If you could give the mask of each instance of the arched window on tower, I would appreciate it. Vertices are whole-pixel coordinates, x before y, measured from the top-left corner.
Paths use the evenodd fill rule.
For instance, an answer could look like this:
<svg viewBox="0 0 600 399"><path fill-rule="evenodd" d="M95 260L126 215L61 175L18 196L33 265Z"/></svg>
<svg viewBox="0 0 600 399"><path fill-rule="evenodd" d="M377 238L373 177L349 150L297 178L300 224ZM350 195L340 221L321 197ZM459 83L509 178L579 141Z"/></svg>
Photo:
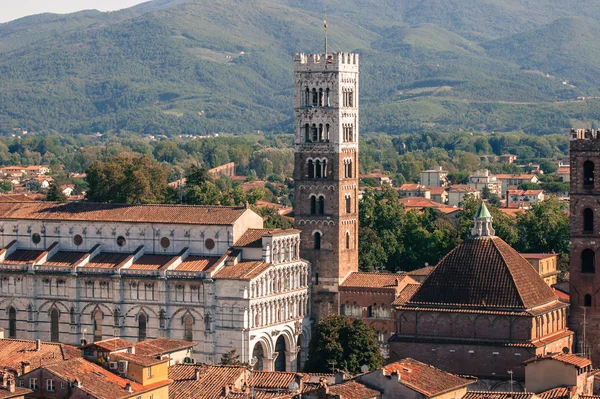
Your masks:
<svg viewBox="0 0 600 399"><path fill-rule="evenodd" d="M309 106L310 104L310 91L308 87L306 87L305 90L305 106Z"/></svg>
<svg viewBox="0 0 600 399"><path fill-rule="evenodd" d="M325 139L326 141L330 141L330 124L326 124L325 127L326 125L325 132Z"/></svg>
<svg viewBox="0 0 600 399"><path fill-rule="evenodd" d="M347 250L351 249L351 240L350 233L348 232L346 232L345 238L345 242L346 248Z"/></svg>
<svg viewBox="0 0 600 399"><path fill-rule="evenodd" d="M315 177L315 173L313 160L309 160L308 163L308 178L313 178Z"/></svg>
<svg viewBox="0 0 600 399"><path fill-rule="evenodd" d="M145 314L141 312L138 316L138 341L142 341L146 340L147 336L147 318Z"/></svg>
<svg viewBox="0 0 600 399"><path fill-rule="evenodd" d="M319 124L318 131L318 140L319 142L323 142L324 141L324 137L323 135L324 133L323 128L323 124Z"/></svg>
<svg viewBox="0 0 600 399"><path fill-rule="evenodd" d="M330 106L330 89L328 88L326 89L325 100L325 106L328 107Z"/></svg>
<svg viewBox="0 0 600 399"><path fill-rule="evenodd" d="M93 324L93 332L94 342L103 340L102 339L102 323L103 317L102 313L98 310L97 310L92 314Z"/></svg>
<svg viewBox="0 0 600 399"><path fill-rule="evenodd" d="M311 138L312 142L317 142L318 140L318 128L316 124L313 124L311 128Z"/></svg>
<svg viewBox="0 0 600 399"><path fill-rule="evenodd" d="M59 313L57 309L53 308L50 313L50 338L51 342L59 342Z"/></svg>
<svg viewBox="0 0 600 399"><path fill-rule="evenodd" d="M348 194L345 198L345 209L347 214L350 214L351 212L351 196L349 195Z"/></svg>
<svg viewBox="0 0 600 399"><path fill-rule="evenodd" d="M310 132L310 126L309 124L305 124L304 126L305 142L309 142L311 141Z"/></svg>
<svg viewBox="0 0 600 399"><path fill-rule="evenodd" d="M581 272L584 273L595 273L595 253L592 249L586 249L582 251L581 256Z"/></svg>
<svg viewBox="0 0 600 399"><path fill-rule="evenodd" d="M349 160L348 167L348 178L352 178L353 176L353 171L352 160Z"/></svg>
<svg viewBox="0 0 600 399"><path fill-rule="evenodd" d="M323 90L322 88L319 89L318 106L323 106L324 101L323 94L324 96Z"/></svg>
<svg viewBox="0 0 600 399"><path fill-rule="evenodd" d="M184 318L184 338L182 338L186 341L193 341L193 319L191 315L187 314Z"/></svg>
<svg viewBox="0 0 600 399"><path fill-rule="evenodd" d="M319 215L324 215L325 213L325 197L323 196L319 196L318 205L318 211Z"/></svg>
<svg viewBox="0 0 600 399"><path fill-rule="evenodd" d="M17 313L15 308L11 306L8 311L8 318L9 332L8 337L11 338L16 338L17 336Z"/></svg>
<svg viewBox="0 0 600 399"><path fill-rule="evenodd" d="M318 106L318 98L317 91L314 87L312 90L312 104L314 107Z"/></svg>
<svg viewBox="0 0 600 399"><path fill-rule="evenodd" d="M594 184L594 173L595 166L593 162L588 160L589 161L585 161L583 165L584 179L583 183L585 188L589 189L593 188Z"/></svg>
<svg viewBox="0 0 600 399"><path fill-rule="evenodd" d="M320 250L321 248L321 233L319 232L315 232L313 236L313 242L315 251L316 250Z"/></svg>
<svg viewBox="0 0 600 399"><path fill-rule="evenodd" d="M310 213L311 215L315 215L317 211L317 202L316 195L315 197L314 195L310 197Z"/></svg>
<svg viewBox="0 0 600 399"><path fill-rule="evenodd" d="M318 178L322 178L322 171L321 162L320 160L316 160L315 163L315 177Z"/></svg>
<svg viewBox="0 0 600 399"><path fill-rule="evenodd" d="M322 174L322 178L327 178L328 172L328 164L327 159L323 159L322 162L322 167L323 171Z"/></svg>
<svg viewBox="0 0 600 399"><path fill-rule="evenodd" d="M584 297L584 307L591 307L592 305L592 296L590 294L586 294Z"/></svg>
<svg viewBox="0 0 600 399"><path fill-rule="evenodd" d="M586 233L593 233L594 231L594 214L592 209L588 208L585 208L583 212L583 232Z"/></svg>
<svg viewBox="0 0 600 399"><path fill-rule="evenodd" d="M76 313L74 307L71 307L70 312L70 323L72 324L76 324Z"/></svg>

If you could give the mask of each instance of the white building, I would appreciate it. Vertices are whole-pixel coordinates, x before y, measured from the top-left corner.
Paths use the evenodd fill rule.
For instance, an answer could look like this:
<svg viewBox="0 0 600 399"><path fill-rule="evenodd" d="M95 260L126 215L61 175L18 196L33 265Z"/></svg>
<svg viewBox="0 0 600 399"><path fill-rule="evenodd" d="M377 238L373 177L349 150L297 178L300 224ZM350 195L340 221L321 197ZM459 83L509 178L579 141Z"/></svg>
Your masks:
<svg viewBox="0 0 600 399"><path fill-rule="evenodd" d="M197 342L192 357L201 362L219 362L222 355L234 347L244 361L256 361L258 369L296 370L305 355L310 336L309 315L309 263L299 258L299 230L264 230L262 217L244 207L179 206L171 205L122 205L83 203L60 204L56 203L23 202L19 203L0 203L0 328L5 328L7 338L36 339L74 344L118 337L135 342L151 338L174 338Z"/></svg>
<svg viewBox="0 0 600 399"><path fill-rule="evenodd" d="M449 187L448 192L448 205L451 207L457 207L461 206L466 197L470 195L478 198L482 197L480 191L474 188L471 188L465 185L454 185Z"/></svg>
<svg viewBox="0 0 600 399"><path fill-rule="evenodd" d="M448 181L447 178L448 172L441 167L438 167L431 170L420 171L420 183L425 186L432 187L443 187L448 185Z"/></svg>
<svg viewBox="0 0 600 399"><path fill-rule="evenodd" d="M486 187L488 188L491 194L502 195L502 183L498 180L496 176L486 169L487 170L480 170L469 176L468 183L468 187L481 191Z"/></svg>

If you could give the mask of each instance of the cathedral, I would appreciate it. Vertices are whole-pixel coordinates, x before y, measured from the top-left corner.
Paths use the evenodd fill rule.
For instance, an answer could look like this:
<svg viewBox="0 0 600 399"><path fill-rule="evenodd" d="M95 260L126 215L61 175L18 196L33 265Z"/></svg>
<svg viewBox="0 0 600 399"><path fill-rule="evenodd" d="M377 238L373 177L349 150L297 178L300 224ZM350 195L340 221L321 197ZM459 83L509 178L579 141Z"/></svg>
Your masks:
<svg viewBox="0 0 600 399"><path fill-rule="evenodd" d="M125 205L82 203L23 202L0 204L0 324L8 338L50 341L77 345L118 336L134 342L154 338L167 337L197 342L192 357L198 362L215 363L233 347L243 360L262 370L294 371L302 367L310 335L310 264L300 257L300 230L264 229L262 217L245 207L154 205Z"/></svg>

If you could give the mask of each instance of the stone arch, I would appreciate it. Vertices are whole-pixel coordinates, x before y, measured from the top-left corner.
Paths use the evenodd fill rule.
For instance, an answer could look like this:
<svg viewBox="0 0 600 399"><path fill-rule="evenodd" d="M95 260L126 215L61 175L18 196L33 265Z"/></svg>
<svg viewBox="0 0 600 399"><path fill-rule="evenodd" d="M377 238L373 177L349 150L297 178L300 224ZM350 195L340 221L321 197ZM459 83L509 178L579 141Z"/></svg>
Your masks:
<svg viewBox="0 0 600 399"><path fill-rule="evenodd" d="M49 310L50 326L50 342L60 342L60 312L56 306L51 306L53 307Z"/></svg>
<svg viewBox="0 0 600 399"><path fill-rule="evenodd" d="M80 313L82 315L86 314L90 314L97 310L98 310L104 314L102 315L108 314L112 314L112 310L108 306L103 303L89 303L83 307ZM93 309L91 310L87 310L91 308Z"/></svg>
<svg viewBox="0 0 600 399"><path fill-rule="evenodd" d="M69 313L69 308L61 302L59 301L54 301L50 300L45 302L39 307L38 312L42 313L43 312L48 314L49 315L53 307L55 307L62 313Z"/></svg>
<svg viewBox="0 0 600 399"><path fill-rule="evenodd" d="M252 351L251 360L253 364L253 370L265 370L266 364L267 358L268 360L267 349L263 341L261 339L255 343Z"/></svg>

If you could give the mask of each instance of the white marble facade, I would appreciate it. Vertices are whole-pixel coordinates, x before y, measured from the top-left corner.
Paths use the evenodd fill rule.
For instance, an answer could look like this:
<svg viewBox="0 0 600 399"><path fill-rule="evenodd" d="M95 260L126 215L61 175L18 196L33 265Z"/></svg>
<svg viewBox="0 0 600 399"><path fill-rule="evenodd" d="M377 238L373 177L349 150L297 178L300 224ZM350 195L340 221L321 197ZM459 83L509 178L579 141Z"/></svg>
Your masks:
<svg viewBox="0 0 600 399"><path fill-rule="evenodd" d="M199 212L188 219L179 217L176 223L165 222L165 215L180 210L173 206L131 206L131 213L123 206L112 208L104 204L98 213L94 204L67 206L59 204L0 204L0 326L6 330L6 337L52 341L75 344L118 336L134 342L146 338L164 337L193 340L198 343L194 350L195 361L218 362L222 354L235 347L242 360L256 363L255 369L296 371L303 361L310 336L309 263L299 258L299 232L295 230L263 230L262 218L249 209L214 207L206 214L206 207L195 207ZM194 212L194 207L180 207L182 213Z"/></svg>

